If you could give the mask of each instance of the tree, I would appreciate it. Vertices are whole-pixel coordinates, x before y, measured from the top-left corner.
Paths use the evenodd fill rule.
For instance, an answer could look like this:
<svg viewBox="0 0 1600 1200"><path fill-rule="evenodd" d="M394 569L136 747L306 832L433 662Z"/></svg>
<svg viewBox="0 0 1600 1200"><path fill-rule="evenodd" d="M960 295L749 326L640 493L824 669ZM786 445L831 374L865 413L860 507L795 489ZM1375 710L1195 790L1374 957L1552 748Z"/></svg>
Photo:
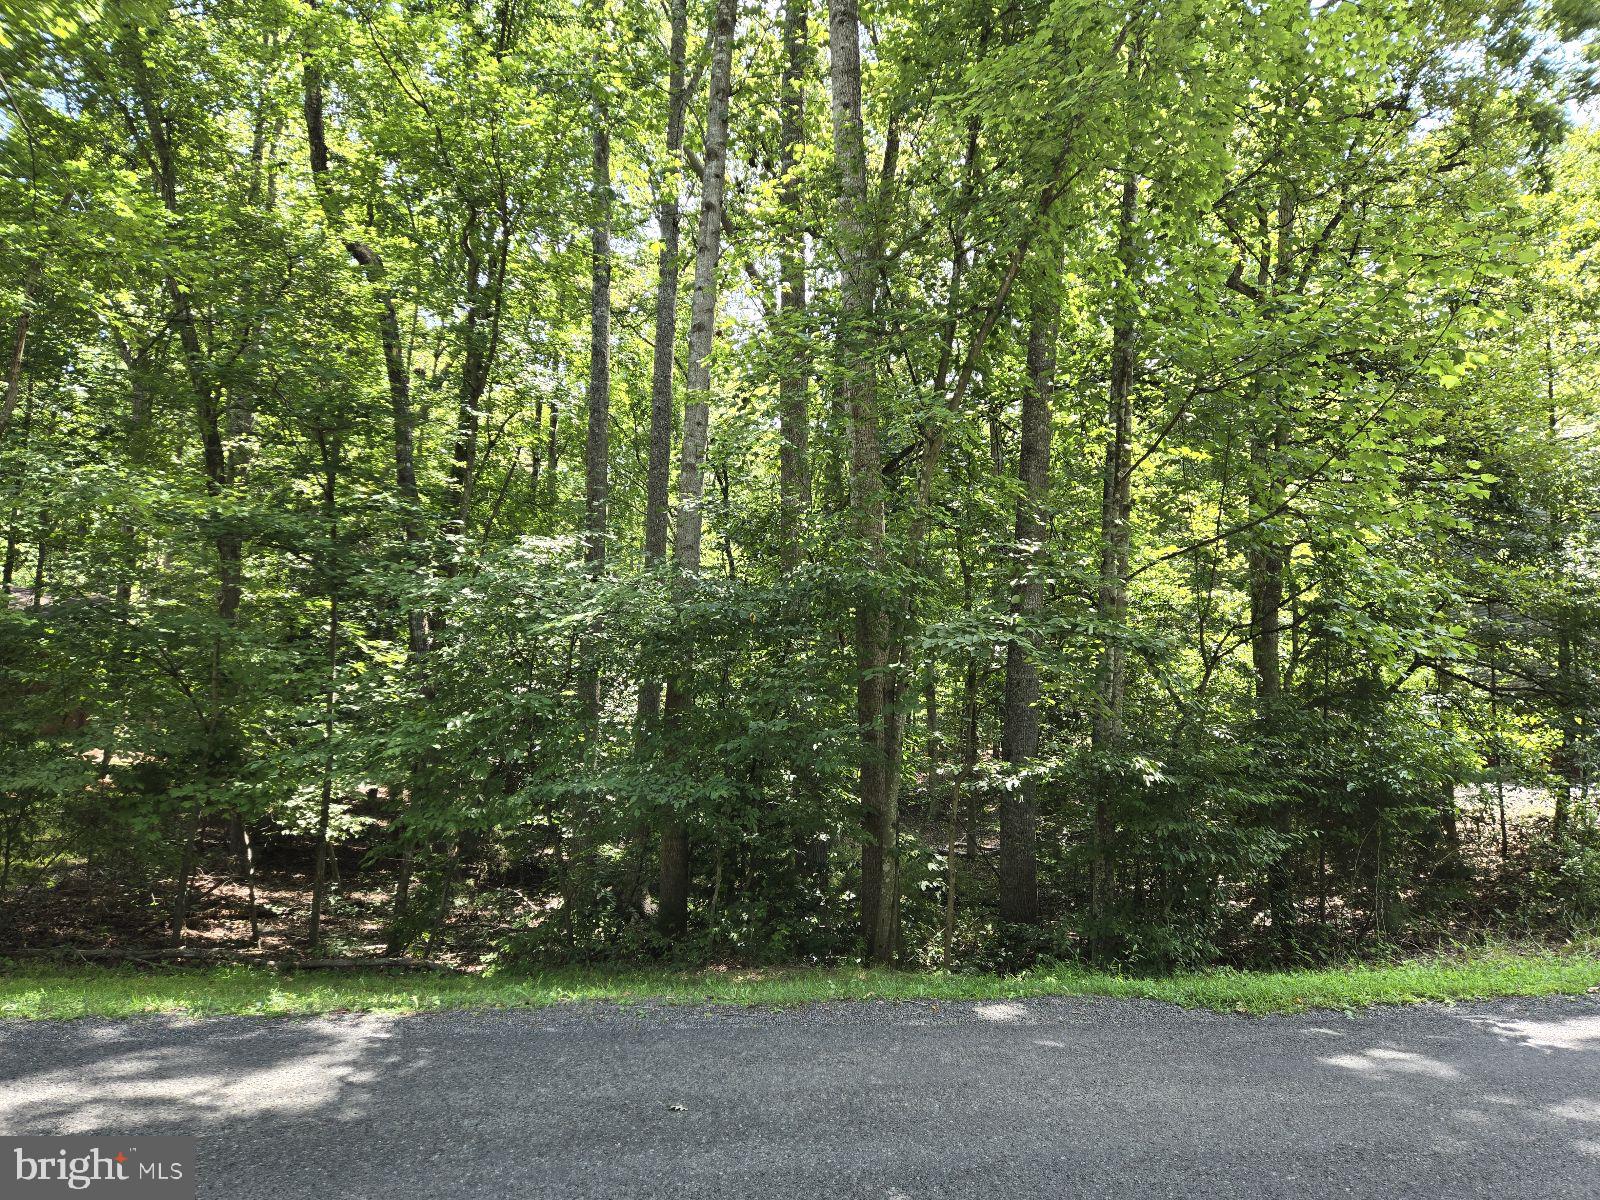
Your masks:
<svg viewBox="0 0 1600 1200"><path fill-rule="evenodd" d="M1580 6L1395 0L1366 4L927 3L813 6L595 0L569 12L504 3L72 5L0 3L0 234L14 252L0 264L0 683L0 891L61 924L68 895L112 906L129 946L181 939L341 948L381 927L389 953L480 959L963 962L1090 958L1141 968L1337 955L1475 920L1564 931L1600 912L1595 801L1594 134L1575 98L1592 86L1594 33Z"/></svg>
<svg viewBox="0 0 1600 1200"><path fill-rule="evenodd" d="M711 356L717 315L717 272L724 222L724 191L737 0L716 0L709 39L711 51L700 211L697 232L686 380L686 401L679 467L677 522L673 546L673 563L680 574L691 579L701 571L704 481L703 473L711 400ZM661 833L660 925L668 936L681 934L686 926L689 872L689 834L683 816L674 813L665 820ZM665 709L669 732L680 732L692 699L682 675L668 681Z"/></svg>

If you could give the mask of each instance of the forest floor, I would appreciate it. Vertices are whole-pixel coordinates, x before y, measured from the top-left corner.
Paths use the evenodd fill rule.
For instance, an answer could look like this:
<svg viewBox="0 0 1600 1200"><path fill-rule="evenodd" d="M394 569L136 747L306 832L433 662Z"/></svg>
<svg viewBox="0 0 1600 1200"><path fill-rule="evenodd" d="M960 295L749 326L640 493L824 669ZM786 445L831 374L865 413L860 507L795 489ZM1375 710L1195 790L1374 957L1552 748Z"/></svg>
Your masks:
<svg viewBox="0 0 1600 1200"><path fill-rule="evenodd" d="M1272 971L1212 970L1148 977L1099 972L1077 967L1049 967L1014 975L895 971L840 967L659 969L562 968L528 973L509 969L480 973L299 970L247 964L150 967L46 964L33 960L0 960L0 1018L130 1017L149 1014L278 1015L350 1012L409 1013L472 1008L539 1008L584 1002L785 1007L830 999L944 1002L1070 996L1140 998L1194 1008L1257 1014L1435 1001L1454 1002L1505 996L1600 993L1600 937L1586 937L1558 946L1499 943L1402 959L1315 969Z"/></svg>
<svg viewBox="0 0 1600 1200"><path fill-rule="evenodd" d="M247 1018L7 1023L0 1027L0 1127L13 1134L197 1135L200 1196L244 1200L291 1197L492 1196L513 1199L760 1196L765 1200L933 1200L990 1196L1088 1199L1444 1196L1501 1200L1590 1200L1600 1159L1600 995L1245 1018L1135 1000L1081 998L811 1005L777 1011L735 1007L595 1006L427 1014L405 1020L369 1013L280 1021Z"/></svg>
<svg viewBox="0 0 1600 1200"><path fill-rule="evenodd" d="M159 957L169 945L171 893L164 885L136 885L101 867L65 856L39 864L16 864L12 886L0 893L0 961L12 953L59 952L62 957ZM253 893L244 880L221 824L203 830L183 946L195 955L238 963L280 962L305 956L312 881L307 868L314 851L308 839L258 839ZM1530 872L1549 841L1548 822L1536 796L1519 791L1508 794L1509 854L1502 853L1492 811L1481 802L1462 805L1459 817L1463 846L1483 911L1466 911L1407 941L1412 950L1430 949L1436 943L1514 924L1504 918L1523 901ZM426 952L433 965L478 972L499 957L508 939L531 931L549 911L551 898L539 890L465 876L447 919L440 920ZM391 871L370 864L372 845L358 840L341 845L330 860L336 866L323 920L323 957L382 959L395 886ZM985 836L977 863L957 857L963 904L993 904L996 840ZM1331 948L1343 943L1352 957L1359 957L1371 914L1343 912L1335 901ZM906 832L925 845L939 845L948 834L937 818L908 808L903 818Z"/></svg>
<svg viewBox="0 0 1600 1200"><path fill-rule="evenodd" d="M469 890L425 961L383 959L390 881L382 872L361 872L361 847L346 847L343 884L328 902L323 955L341 960L342 970L306 969L305 920L311 882L305 874L270 859L256 875L257 937L251 938L249 895L217 833L197 875L182 962L167 957L167 898L71 861L38 872L30 887L13 888L0 905L0 1018L132 1017L146 1014L283 1015L349 1012L410 1013L473 1008L538 1008L577 1002L785 1006L827 1000L975 1001L1057 996L1148 998L1186 1007L1259 1014L1428 1001L1450 1002L1600 990L1600 929L1583 936L1482 939L1467 920L1395 949L1374 951L1358 940L1325 951L1317 966L1291 970L1212 969L1149 977L1055 964L1012 975L966 972L866 970L847 966L575 967L537 969L495 964L506 931L527 927L537 897L507 886ZM1514 822L1511 860L1498 857L1491 823L1465 816L1463 826L1476 871L1488 890L1515 888L1545 835L1536 823ZM1479 928L1495 928L1491 912Z"/></svg>

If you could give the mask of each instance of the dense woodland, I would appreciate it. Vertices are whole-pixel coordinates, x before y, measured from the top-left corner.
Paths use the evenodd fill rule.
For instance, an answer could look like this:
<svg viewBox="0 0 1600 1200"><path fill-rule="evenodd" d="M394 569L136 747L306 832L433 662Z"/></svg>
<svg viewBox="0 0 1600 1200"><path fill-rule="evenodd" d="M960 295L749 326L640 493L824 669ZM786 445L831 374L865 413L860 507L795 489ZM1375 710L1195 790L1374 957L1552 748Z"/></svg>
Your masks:
<svg viewBox="0 0 1600 1200"><path fill-rule="evenodd" d="M1559 932L1600 916L1600 359L1600 139L1593 122L1600 8L1586 0L802 0L0 0L0 500L7 602L0 610L0 946L272 946L313 954L786 961L847 958L978 967L1086 957L1144 967L1316 956L1499 925Z"/></svg>

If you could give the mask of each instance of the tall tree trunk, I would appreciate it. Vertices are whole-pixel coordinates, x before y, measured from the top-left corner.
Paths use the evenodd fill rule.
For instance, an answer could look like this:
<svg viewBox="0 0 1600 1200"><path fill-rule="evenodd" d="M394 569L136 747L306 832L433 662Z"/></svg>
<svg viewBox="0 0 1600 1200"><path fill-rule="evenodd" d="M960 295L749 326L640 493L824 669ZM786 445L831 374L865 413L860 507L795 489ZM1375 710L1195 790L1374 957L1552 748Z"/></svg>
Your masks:
<svg viewBox="0 0 1600 1200"><path fill-rule="evenodd" d="M701 508L704 491L704 457L707 444L711 380L709 357L713 346L717 309L717 273L722 244L725 179L733 46L738 0L717 0L710 30L711 58L701 205L697 232L694 286L691 303L684 425L679 467L678 510L673 549L673 561L681 576L694 576L700 569L703 524ZM664 822L661 834L659 918L662 931L671 937L686 928L689 872L689 842L683 818L673 815ZM692 701L687 680L677 675L668 682L665 709L667 723L674 732L680 729Z"/></svg>
<svg viewBox="0 0 1600 1200"><path fill-rule="evenodd" d="M686 0L669 0L668 86L664 167L657 207L657 224L662 246L658 254L642 556L646 569L657 567L666 556L669 521L670 460L672 444L679 284L684 127L687 101L686 66L688 21ZM651 823L641 820L631 834L633 864L622 907L642 910L645 868L650 859ZM662 706L662 682L656 677L639 681L636 708L635 735L637 744L644 745L656 734Z"/></svg>
<svg viewBox="0 0 1600 1200"><path fill-rule="evenodd" d="M224 747L221 735L226 701L222 653L223 630L234 626L242 594L242 538L219 518L223 499L231 484L224 422L238 411L214 375L193 309L189 287L176 275L167 274L164 283L201 434L201 463L210 510L217 575L215 609L218 623L213 635L209 708L206 717L206 772L209 779L219 777L221 759L232 754L232 746ZM129 66L158 196L168 215L181 216L178 200L178 159L170 135L173 125L152 88L140 45L125 41L121 48ZM196 855L195 841L204 815L204 800L197 796L190 806L184 830L170 926L170 943L181 946L188 915L188 892Z"/></svg>
<svg viewBox="0 0 1600 1200"><path fill-rule="evenodd" d="M546 447L545 484L546 492L545 505L547 509L553 509L558 497L558 469L560 447L559 434L560 407L552 398L550 406Z"/></svg>
<svg viewBox="0 0 1600 1200"><path fill-rule="evenodd" d="M1248 587L1250 652L1255 684L1256 723L1261 736L1271 736L1283 689L1280 651L1284 586L1284 557L1269 528L1257 525L1246 552ZM1282 427L1251 439L1251 459L1258 484L1256 499L1258 512L1269 511L1279 503L1280 491L1276 484L1277 455L1282 445ZM1272 928L1276 936L1286 937L1292 923L1287 871L1283 856L1275 853L1266 868L1266 892ZM1277 832L1284 828L1287 816L1276 804L1268 815L1269 825Z"/></svg>
<svg viewBox="0 0 1600 1200"><path fill-rule="evenodd" d="M969 865L976 863L978 852L978 829L982 807L982 792L974 782L978 759L979 675L976 657L968 653L962 678L961 705L962 744L960 775L960 788L965 791L965 852ZM958 549L958 563L962 580L962 612L970 615L973 609L974 595L974 569L967 550L968 540L964 539L963 545Z"/></svg>
<svg viewBox="0 0 1600 1200"><path fill-rule="evenodd" d="M585 449L585 491L584 558L591 575L597 578L604 572L608 518L610 397L611 221L612 200L609 133L605 108L598 101L592 105L592 195L590 321L590 362L587 395L587 429ZM580 700L591 728L598 724L600 708L599 674L592 665L584 665L579 681Z"/></svg>
<svg viewBox="0 0 1600 1200"><path fill-rule="evenodd" d="M260 914L257 891L254 849L248 822L240 819L240 854L245 871L249 930L249 941L252 946L260 944Z"/></svg>
<svg viewBox="0 0 1600 1200"><path fill-rule="evenodd" d="M1287 556L1273 516L1283 507L1284 487L1281 457L1289 433L1277 393L1269 388L1265 396L1267 411L1253 416L1256 431L1250 439L1252 519L1256 522L1246 545L1251 661L1255 680L1256 719L1260 736L1271 736L1284 690L1280 650ZM1295 206L1292 192L1287 184L1281 189L1277 206L1275 254L1261 263L1259 278L1261 294L1270 297L1288 287L1295 260L1293 241ZM1291 935L1294 919L1287 855L1275 852L1266 869L1266 893L1272 929L1276 937L1285 941ZM1273 805L1266 816L1273 832L1287 836L1291 815L1282 805Z"/></svg>
<svg viewBox="0 0 1600 1200"><path fill-rule="evenodd" d="M402 530L410 566L421 571L430 556L415 465L415 427L410 394L410 380L396 298L387 282L384 260L368 243L344 233L343 206L337 186L330 177L322 78L318 64L308 60L303 69L303 108L313 185L325 216L343 239L347 253L364 274L378 304L377 324L389 399L396 495L400 501ZM405 919L411 879L412 848L407 841L402 847L386 951L396 955L402 948L401 929ZM425 607L414 603L406 606L408 660L414 669L422 670L431 639ZM404 841L405 813L413 799L410 779L400 786L401 804L390 829Z"/></svg>
<svg viewBox="0 0 1600 1200"><path fill-rule="evenodd" d="M804 325L807 303L806 247L801 217L801 200L798 164L804 141L804 90L807 44L807 0L785 0L783 27L784 64L780 94L780 204L795 226L782 237L778 254L781 283L780 304L784 342L778 404L781 440L779 462L781 561L786 571L795 570L802 558L801 532L811 501L811 482L808 452L809 425L808 398L810 367Z"/></svg>
<svg viewBox="0 0 1600 1200"><path fill-rule="evenodd" d="M1553 840L1559 848L1566 835L1573 794L1580 781L1580 768L1576 714L1580 699L1574 667L1574 649L1571 619L1564 605L1557 615L1557 651L1555 676L1561 744L1555 765L1557 785L1551 832ZM1556 403L1556 377L1552 336L1546 331L1546 397L1549 408L1548 425L1551 443L1556 444L1560 434L1558 409ZM1560 561L1563 547L1562 520L1558 501L1552 500L1549 506L1549 551L1553 561Z"/></svg>
<svg viewBox="0 0 1600 1200"><path fill-rule="evenodd" d="M52 528L51 518L47 511L41 510L39 514L39 528L32 587L32 593L29 608L35 613L42 611L45 596L46 572Z"/></svg>
<svg viewBox="0 0 1600 1200"><path fill-rule="evenodd" d="M1118 259L1122 271L1112 333L1111 367L1107 409L1108 427L1102 482L1099 577L1096 598L1096 618L1105 632L1097 669L1095 710L1091 730L1091 748L1104 764L1121 752L1124 733L1123 713L1127 681L1127 655L1123 626L1127 618L1131 508L1132 394L1135 381L1137 342L1134 296L1135 256L1138 180L1131 170L1124 173L1118 215ZM1120 773L1113 769L1101 769L1094 799L1090 890L1091 917L1098 926L1108 918L1110 905L1110 843L1113 831L1109 793Z"/></svg>
<svg viewBox="0 0 1600 1200"><path fill-rule="evenodd" d="M146 427L151 411L151 398L146 377L148 356L152 342L136 351L114 329L111 336L128 375L130 399L129 412L124 424L124 433L129 461L138 469L145 469L149 462L149 449ZM139 530L129 514L123 514L119 521L119 529L126 547L125 556L120 563L115 592L116 608L120 619L126 619L132 599L134 582L142 541Z"/></svg>
<svg viewBox="0 0 1600 1200"><path fill-rule="evenodd" d="M14 504L7 518L6 541L3 566L0 566L0 593L11 594L19 560L20 538L18 525L21 515L20 504ZM21 425L21 435L24 447L31 444L34 420L35 402L35 390L30 379Z"/></svg>
<svg viewBox="0 0 1600 1200"><path fill-rule="evenodd" d="M1574 659L1573 637L1564 613L1558 619L1562 622L1557 639L1556 679L1559 690L1558 702L1561 706L1558 719L1561 732L1561 742L1556 765L1557 786L1552 826L1552 838L1558 845L1564 840L1567 830L1573 794L1580 782L1580 756L1574 710L1579 702Z"/></svg>
<svg viewBox="0 0 1600 1200"><path fill-rule="evenodd" d="M479 447L484 403L497 351L505 296L504 285L512 233L506 202L502 195L497 215L481 212L474 204L467 207L461 234L465 312L459 330L460 367L456 424L450 468L447 479L444 527L447 541L444 566L446 575L456 574L465 555L480 468Z"/></svg>
<svg viewBox="0 0 1600 1200"><path fill-rule="evenodd" d="M1014 570L1011 610L1015 627L1007 648L1002 737L1002 757L1014 772L1028 772L1037 753L1039 740L1039 677L1035 658L1041 638L1034 626L1044 605L1044 510L1048 495L1051 443L1051 399L1054 383L1058 304L1055 278L1046 277L1033 303L1026 350L1029 382L1022 401L1017 475L1019 488L1015 519ZM1019 785L1005 788L1000 800L999 907L1001 921L1030 924L1038 921L1035 782L1025 774Z"/></svg>
<svg viewBox="0 0 1600 1200"><path fill-rule="evenodd" d="M21 370L24 359L26 343L33 314L32 310L34 293L42 274L42 260L36 259L25 271L21 309L15 321L3 399L0 403L0 439L3 439L14 414L20 391Z"/></svg>
<svg viewBox="0 0 1600 1200"><path fill-rule="evenodd" d="M837 233L841 263L838 389L850 423L850 506L866 567L873 573L886 570L885 511L872 338L876 277L868 197L862 109L858 6L856 0L829 0L831 113L840 184ZM895 853L898 828L897 796L889 774L898 768L888 710L891 620L885 600L868 585L857 599L855 624L857 712L860 743L859 798L865 835L862 848L861 919L865 955L869 961L888 962L893 958L898 877Z"/></svg>
<svg viewBox="0 0 1600 1200"><path fill-rule="evenodd" d="M779 433L779 555L784 574L791 575L804 561L804 535L812 500L812 477L809 453L809 397L811 366L806 316L807 310L807 259L799 168L800 157L805 143L804 96L809 57L808 0L784 0L782 36L784 61L779 98L780 130L779 201L790 224L779 243L781 370L778 400ZM801 877L810 879L819 894L826 892L830 856L829 839L820 832L796 840L796 866ZM797 802L814 804L815 780L797 778Z"/></svg>
<svg viewBox="0 0 1600 1200"><path fill-rule="evenodd" d="M182 823L178 880L171 913L168 943L171 948L181 947L186 930L189 911L189 885L194 869L196 854L196 842L203 813L203 804L197 799L187 807Z"/></svg>
<svg viewBox="0 0 1600 1200"><path fill-rule="evenodd" d="M681 213L680 208L686 93L687 0L671 0L665 162L657 215L661 247L658 258L654 322L651 405L647 462L643 555L646 566L654 566L663 560L667 548L674 381L675 374ZM661 683L652 679L640 683L638 703L638 728L646 736L660 718Z"/></svg>
<svg viewBox="0 0 1600 1200"><path fill-rule="evenodd" d="M390 402L396 493L401 502L403 535L416 565L421 566L426 541L415 464L415 436L408 371L397 302L386 281L386 267L380 255L366 242L343 234L343 207L334 183L329 176L329 158L320 67L308 61L303 72L305 118L312 176L320 203L328 220L335 225L352 260L361 268L378 302L378 330ZM425 613L415 604L407 611L408 649L414 658L426 652L429 640Z"/></svg>
<svg viewBox="0 0 1600 1200"><path fill-rule="evenodd" d="M1446 778L1440 785L1438 796L1440 831L1443 847L1434 872L1435 878L1443 883L1458 884L1465 882L1471 877L1463 856L1458 817L1455 778ZM1434 684L1442 714L1452 690L1450 678L1442 668L1434 666Z"/></svg>
<svg viewBox="0 0 1600 1200"><path fill-rule="evenodd" d="M319 800L312 897L307 939L308 949L314 953L321 948L322 917L326 901L329 857L329 834L335 763L334 741L337 707L338 661L340 646L339 526L338 522L337 489L340 449L337 437L318 430L318 441L323 463L323 513L328 543L328 616L325 663L327 678L324 694L324 754Z"/></svg>

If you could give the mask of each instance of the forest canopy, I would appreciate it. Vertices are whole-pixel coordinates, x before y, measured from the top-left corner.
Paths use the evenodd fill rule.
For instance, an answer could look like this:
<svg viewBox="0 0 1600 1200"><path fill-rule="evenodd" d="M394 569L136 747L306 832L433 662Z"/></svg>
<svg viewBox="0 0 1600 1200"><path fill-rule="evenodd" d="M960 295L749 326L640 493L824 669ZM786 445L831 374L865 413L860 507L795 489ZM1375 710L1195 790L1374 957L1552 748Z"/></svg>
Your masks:
<svg viewBox="0 0 1600 1200"><path fill-rule="evenodd" d="M506 958L865 959L985 967L1082 958L1153 967L1324 955L1495 924L1560 931L1600 917L1600 656L1600 43L1592 0L745 0L0 0L0 514L5 536L0 633L0 946L202 944Z"/></svg>

